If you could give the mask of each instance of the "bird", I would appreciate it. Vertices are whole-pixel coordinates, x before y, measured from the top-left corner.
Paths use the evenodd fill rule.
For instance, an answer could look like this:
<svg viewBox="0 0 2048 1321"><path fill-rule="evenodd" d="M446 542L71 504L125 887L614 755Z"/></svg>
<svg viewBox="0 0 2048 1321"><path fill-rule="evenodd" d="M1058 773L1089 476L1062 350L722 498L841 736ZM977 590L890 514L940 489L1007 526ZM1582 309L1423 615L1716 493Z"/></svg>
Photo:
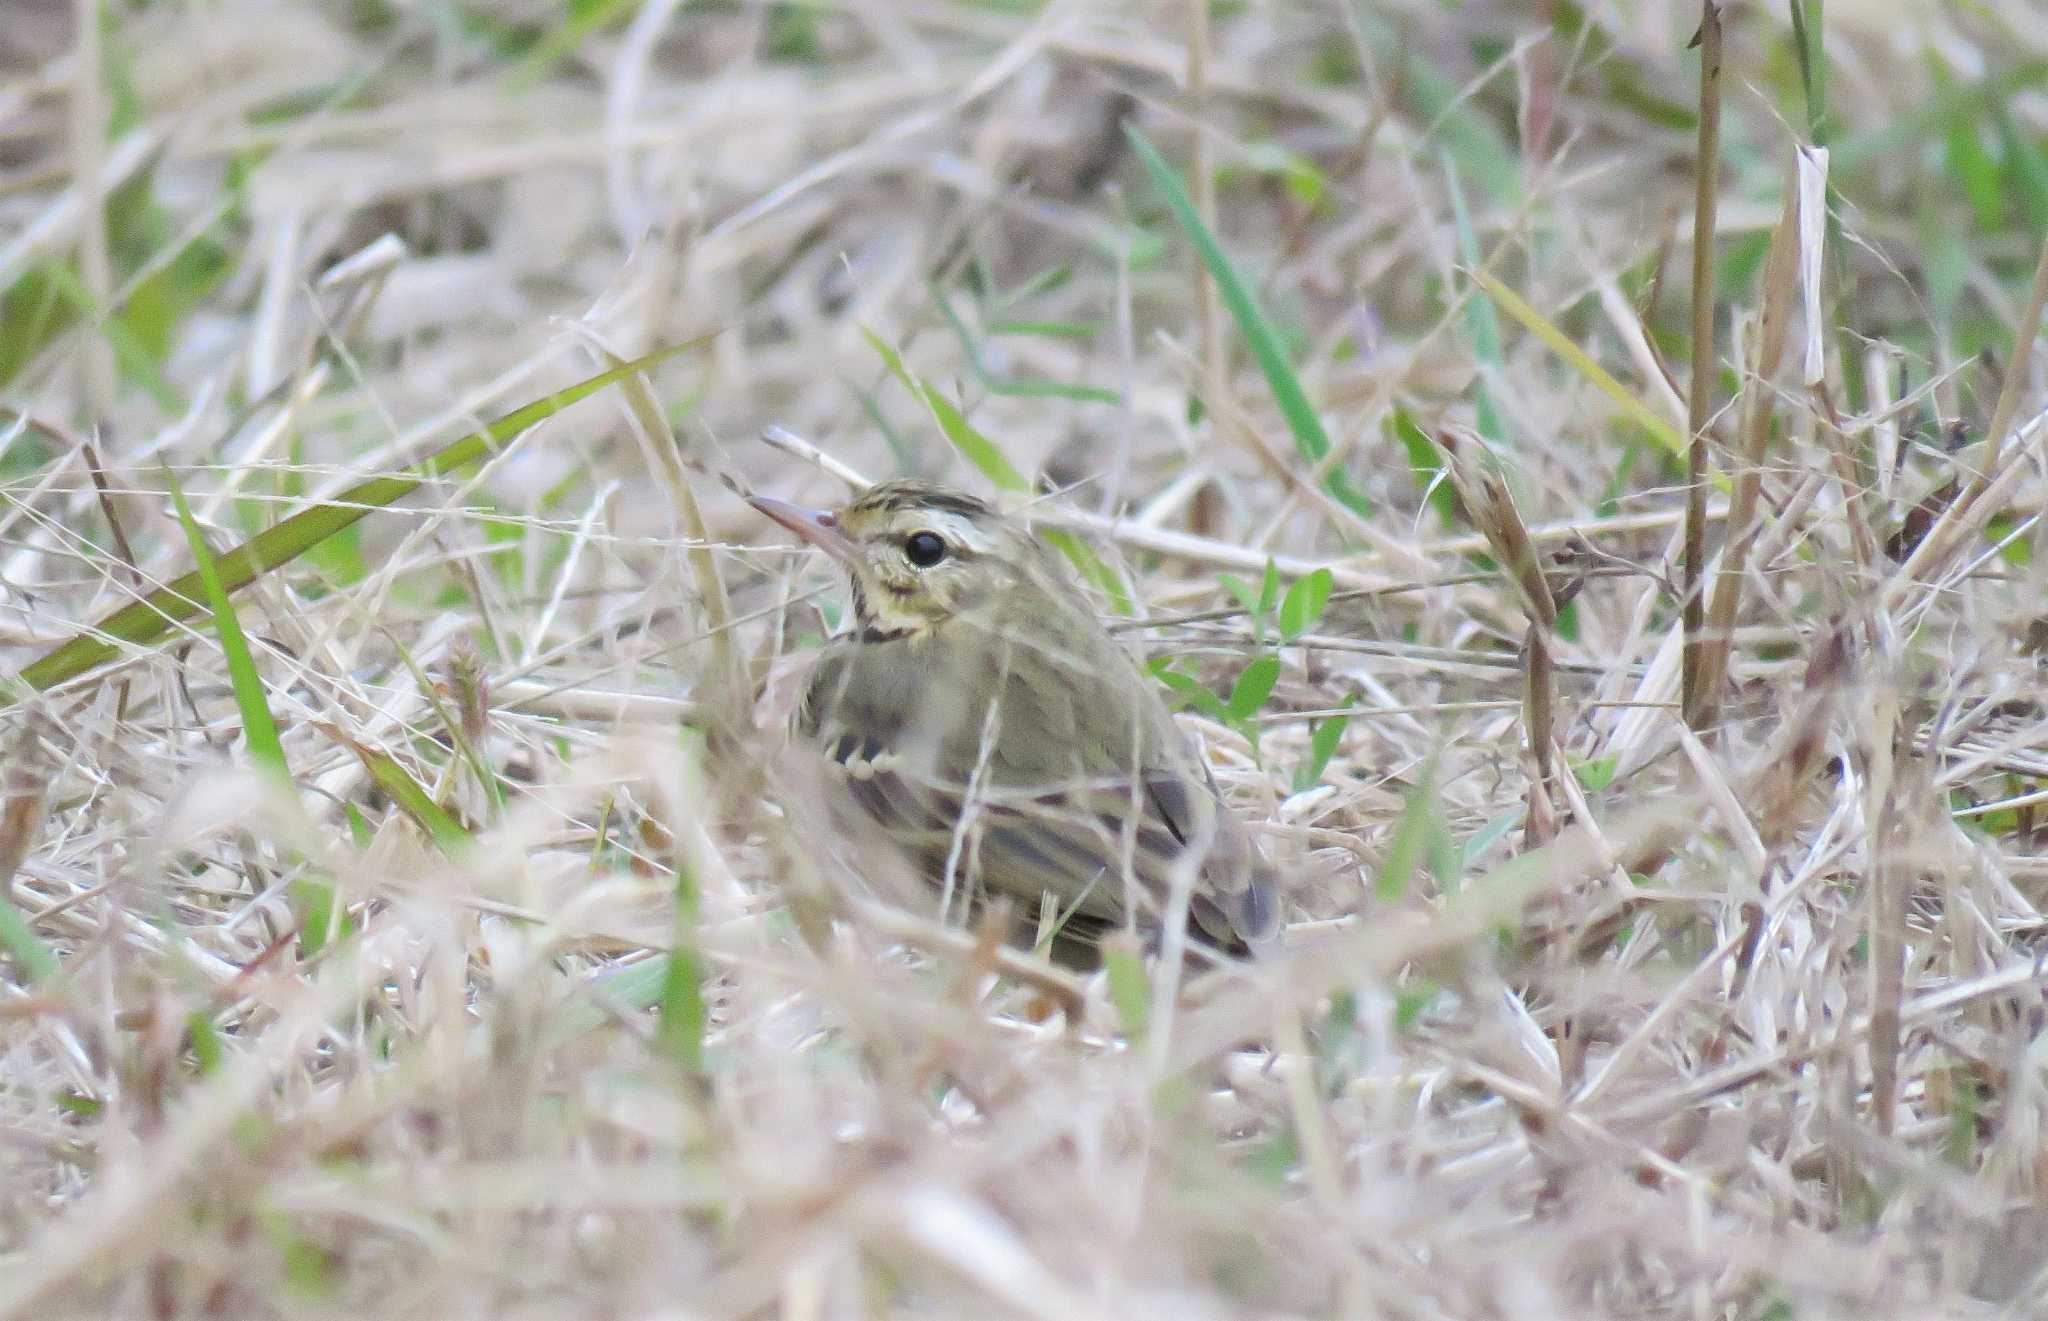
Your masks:
<svg viewBox="0 0 2048 1321"><path fill-rule="evenodd" d="M1189 947L1235 958L1257 953L1276 940L1279 914L1274 870L1222 798L1209 768L1148 675L1102 625L1067 563L1023 523L972 494L921 479L875 484L838 509L812 509L753 493L753 508L838 563L850 586L850 621L823 648L804 680L791 722L792 740L821 754L844 807L877 826L943 894L1057 903L1066 954L1129 926L1156 945L1175 881L1188 886Z"/></svg>

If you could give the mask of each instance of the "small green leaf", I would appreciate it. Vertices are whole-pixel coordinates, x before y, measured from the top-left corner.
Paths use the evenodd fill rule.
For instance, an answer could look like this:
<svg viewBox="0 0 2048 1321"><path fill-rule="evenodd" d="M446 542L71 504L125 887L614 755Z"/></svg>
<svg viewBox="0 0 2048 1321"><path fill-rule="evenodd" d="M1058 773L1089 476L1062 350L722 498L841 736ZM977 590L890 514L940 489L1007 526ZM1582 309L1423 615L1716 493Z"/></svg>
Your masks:
<svg viewBox="0 0 2048 1321"><path fill-rule="evenodd" d="M1321 201L1327 190L1327 179L1315 162L1275 141L1268 139L1247 144L1243 153L1244 163L1253 171L1278 180L1305 206L1313 208Z"/></svg>
<svg viewBox="0 0 2048 1321"><path fill-rule="evenodd" d="M1246 665L1237 677L1226 704L1227 715L1234 721L1245 721L1257 713L1272 693L1280 673L1279 657L1268 654L1255 659Z"/></svg>
<svg viewBox="0 0 2048 1321"><path fill-rule="evenodd" d="M1400 988L1396 994L1394 1025L1396 1031L1404 1033L1411 1030L1425 1012L1432 1006L1439 996L1441 988L1434 982L1424 977L1413 985Z"/></svg>
<svg viewBox="0 0 2048 1321"><path fill-rule="evenodd" d="M1445 474L1442 455L1435 444L1406 408L1397 406L1389 415L1386 426L1405 451L1418 490L1422 491L1446 528L1457 523L1455 489Z"/></svg>
<svg viewBox="0 0 2048 1321"><path fill-rule="evenodd" d="M255 1217L282 1261L284 1286L287 1293L308 1300L329 1298L335 1291L330 1261L326 1252L298 1232L285 1215L266 1209Z"/></svg>
<svg viewBox="0 0 2048 1321"><path fill-rule="evenodd" d="M1269 556L1263 572L1258 602L1257 613L1261 616L1269 615L1280 597L1280 579L1275 560Z"/></svg>
<svg viewBox="0 0 2048 1321"><path fill-rule="evenodd" d="M1618 768L1619 760L1617 756L1606 756L1573 763L1572 768L1575 775L1585 789L1596 792L1606 788L1612 781Z"/></svg>
<svg viewBox="0 0 2048 1321"><path fill-rule="evenodd" d="M1280 604L1279 625L1283 637L1292 640L1310 629L1319 621L1333 590L1334 576L1328 568L1319 568L1291 585Z"/></svg>
<svg viewBox="0 0 2048 1321"><path fill-rule="evenodd" d="M1259 612L1258 597L1249 583L1236 575L1225 573L1219 575L1219 582L1248 616L1256 616Z"/></svg>
<svg viewBox="0 0 2048 1321"><path fill-rule="evenodd" d="M1985 525L1985 538L1996 547L2001 558L2015 568L2025 569L2030 565L2033 548L2032 539L2021 533L2021 525L2012 515L1998 514L1989 518Z"/></svg>
<svg viewBox="0 0 2048 1321"><path fill-rule="evenodd" d="M1511 808L1488 821L1480 829L1467 839L1461 850L1460 869L1468 869L1509 833L1525 814L1522 808Z"/></svg>
<svg viewBox="0 0 2048 1321"><path fill-rule="evenodd" d="M1285 1188L1300 1165L1299 1146L1293 1128L1287 1127L1275 1131L1270 1138L1252 1150L1246 1161L1246 1168L1250 1173L1275 1189Z"/></svg>
<svg viewBox="0 0 2048 1321"><path fill-rule="evenodd" d="M1111 1001L1118 1011L1125 1034L1133 1039L1142 1034L1149 1017L1149 987L1139 952L1132 940L1111 937L1102 946L1104 966L1108 979Z"/></svg>
<svg viewBox="0 0 2048 1321"><path fill-rule="evenodd" d="M915 472L920 468L918 449L897 431L883 412L875 395L855 382L842 378L842 382L856 398L869 421L886 442L898 468L903 471Z"/></svg>
<svg viewBox="0 0 2048 1321"><path fill-rule="evenodd" d="M8 895L0 894L0 946L13 956L21 971L23 980L33 984L46 983L57 975L59 968L57 959L36 935Z"/></svg>
<svg viewBox="0 0 2048 1321"><path fill-rule="evenodd" d="M374 838L374 833L367 819L353 802L345 802L343 806L353 845L359 851L368 849Z"/></svg>
<svg viewBox="0 0 2048 1321"><path fill-rule="evenodd" d="M211 1017L202 1009L193 1009L187 1015L186 1026L201 1077L212 1076L218 1072L225 1060L225 1048L219 1032Z"/></svg>
<svg viewBox="0 0 2048 1321"><path fill-rule="evenodd" d="M1219 720L1229 723L1231 716L1222 699L1194 677L1161 665L1154 667L1153 672L1172 692L1180 701L1175 705L1192 705Z"/></svg>
<svg viewBox="0 0 2048 1321"><path fill-rule="evenodd" d="M45 267L55 289L81 318L95 325L111 347L125 375L138 382L164 412L174 414L183 412L188 406L157 370L148 346L138 341L127 320L118 316L109 316L92 296L69 264L54 262Z"/></svg>
<svg viewBox="0 0 2048 1321"><path fill-rule="evenodd" d="M515 93L525 93L536 87L555 64L576 51L591 34L610 25L632 7L630 0L571 0L564 20L533 42L506 78L507 89Z"/></svg>
<svg viewBox="0 0 2048 1321"><path fill-rule="evenodd" d="M2017 94L2048 81L2048 58L2035 55L2017 60L1975 82L1945 87L1888 122L1852 135L1831 147L1831 173L1841 174L1861 167L1869 162L1912 152L1937 129L1944 127L1959 117L1974 117L1994 107L2011 103Z"/></svg>
<svg viewBox="0 0 2048 1321"><path fill-rule="evenodd" d="M1452 837L1447 820L1440 809L1431 813L1427 852L1429 870L1438 883L1440 893L1451 894L1461 887L1463 876L1463 854Z"/></svg>
<svg viewBox="0 0 2048 1321"><path fill-rule="evenodd" d="M299 950L302 959L313 959L329 946L353 935L353 929L344 908L337 904L334 886L326 881L307 878L293 880L289 888L293 908L300 921Z"/></svg>

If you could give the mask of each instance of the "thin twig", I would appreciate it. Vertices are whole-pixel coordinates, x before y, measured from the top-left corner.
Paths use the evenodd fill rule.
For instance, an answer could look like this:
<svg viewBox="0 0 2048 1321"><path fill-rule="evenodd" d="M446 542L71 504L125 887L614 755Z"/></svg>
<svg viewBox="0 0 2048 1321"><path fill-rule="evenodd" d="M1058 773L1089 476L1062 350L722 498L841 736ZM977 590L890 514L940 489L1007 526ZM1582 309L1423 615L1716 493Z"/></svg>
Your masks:
<svg viewBox="0 0 2048 1321"><path fill-rule="evenodd" d="M1709 421L1715 372L1714 331L1716 261L1714 238L1718 187L1722 46L1721 14L1715 0L1702 0L1702 19L1693 43L1700 51L1699 127L1695 160L1695 203L1693 241L1691 330L1692 369L1688 395L1688 477L1683 575L1683 630L1681 700L1688 725L1700 731L1705 717L1701 646L1704 623L1705 513Z"/></svg>

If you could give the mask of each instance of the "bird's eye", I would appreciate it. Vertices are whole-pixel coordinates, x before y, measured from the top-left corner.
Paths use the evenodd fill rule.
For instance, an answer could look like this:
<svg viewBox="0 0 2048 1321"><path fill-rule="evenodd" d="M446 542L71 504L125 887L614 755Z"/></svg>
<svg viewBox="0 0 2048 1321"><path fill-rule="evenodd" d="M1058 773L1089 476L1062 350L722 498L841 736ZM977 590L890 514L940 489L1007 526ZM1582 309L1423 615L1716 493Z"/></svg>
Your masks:
<svg viewBox="0 0 2048 1321"><path fill-rule="evenodd" d="M908 535L903 543L905 556L913 566L920 568L931 568L945 558L948 549L943 539L935 533L927 530L919 530Z"/></svg>

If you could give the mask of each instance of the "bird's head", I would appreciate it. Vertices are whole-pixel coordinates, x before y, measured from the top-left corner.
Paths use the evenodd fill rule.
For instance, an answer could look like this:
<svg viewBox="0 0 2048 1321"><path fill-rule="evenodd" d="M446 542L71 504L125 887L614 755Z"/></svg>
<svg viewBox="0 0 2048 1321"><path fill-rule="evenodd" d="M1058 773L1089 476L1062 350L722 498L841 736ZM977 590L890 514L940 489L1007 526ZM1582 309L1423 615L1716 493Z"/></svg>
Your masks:
<svg viewBox="0 0 2048 1321"><path fill-rule="evenodd" d="M941 485L915 480L901 480L875 485L838 510L816 510L757 495L748 498L756 509L829 555L849 573L856 627L865 636L882 639L918 634L1029 580L1041 556L1030 534L979 498Z"/></svg>

